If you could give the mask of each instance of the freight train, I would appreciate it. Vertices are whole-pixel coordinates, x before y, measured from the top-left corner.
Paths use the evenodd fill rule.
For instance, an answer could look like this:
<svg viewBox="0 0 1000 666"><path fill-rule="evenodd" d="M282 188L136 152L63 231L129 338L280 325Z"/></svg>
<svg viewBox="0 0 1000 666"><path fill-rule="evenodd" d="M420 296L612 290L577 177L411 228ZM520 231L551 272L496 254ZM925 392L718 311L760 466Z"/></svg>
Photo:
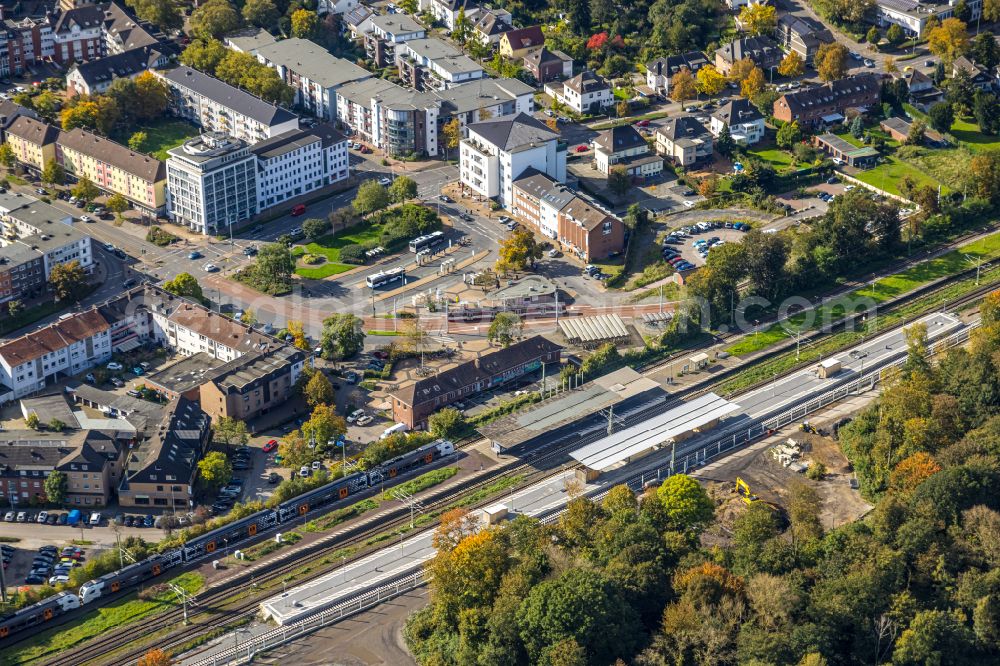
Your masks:
<svg viewBox="0 0 1000 666"><path fill-rule="evenodd" d="M440 439L387 461L366 472L358 472L339 479L267 509L258 512L191 539L178 548L158 554L83 584L77 594L64 591L14 613L0 617L0 639L50 621L58 616L99 599L137 586L150 579L155 578L171 568L195 562L216 552L237 546L276 526L289 523L313 510L337 503L366 488L376 486L384 481L453 454L455 450L452 442Z"/></svg>

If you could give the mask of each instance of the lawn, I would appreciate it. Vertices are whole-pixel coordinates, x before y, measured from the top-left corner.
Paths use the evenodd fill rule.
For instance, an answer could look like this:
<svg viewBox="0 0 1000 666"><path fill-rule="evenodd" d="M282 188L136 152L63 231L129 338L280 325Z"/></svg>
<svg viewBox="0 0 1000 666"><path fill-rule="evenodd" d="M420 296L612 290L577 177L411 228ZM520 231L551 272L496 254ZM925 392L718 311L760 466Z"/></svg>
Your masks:
<svg viewBox="0 0 1000 666"><path fill-rule="evenodd" d="M1000 147L1000 137L986 135L980 132L977 124L969 120L959 118L954 121L951 129L951 133L955 138L964 143L969 144L974 148L980 148L991 149Z"/></svg>
<svg viewBox="0 0 1000 666"><path fill-rule="evenodd" d="M366 243L377 242L380 234L380 227L373 225L359 225L333 234L328 234L304 245L300 245L295 248L295 255L308 253L322 256L326 258L326 263L316 266L305 266L296 268L296 274L309 279L321 279L348 271L356 266L340 263L340 249L348 245L355 244L362 245Z"/></svg>
<svg viewBox="0 0 1000 666"><path fill-rule="evenodd" d="M169 588L164 588L148 599L139 599L137 593L131 593L122 599L83 614L71 625L64 629L57 628L46 631L36 631L30 639L0 652L0 665L17 664L40 659L46 656L67 650L101 633L175 607L178 603L175 593ZM203 577L194 571L179 575L170 581L190 594L198 592L203 587Z"/></svg>
<svg viewBox="0 0 1000 666"><path fill-rule="evenodd" d="M788 152L773 146L748 150L748 154L771 164L778 172L790 168L792 165L793 156Z"/></svg>
<svg viewBox="0 0 1000 666"><path fill-rule="evenodd" d="M872 169L858 172L855 177L864 182L892 194L901 195L898 186L899 181L906 176L910 177L917 186L927 185L936 188L940 183L912 165L902 161L892 155L884 156L885 162Z"/></svg>
<svg viewBox="0 0 1000 666"><path fill-rule="evenodd" d="M906 161L953 190L961 190L966 179L969 161L974 156L968 147L930 149L921 147L909 146L902 149L907 151Z"/></svg>
<svg viewBox="0 0 1000 666"><path fill-rule="evenodd" d="M147 140L144 145L145 151L160 160L165 160L169 157L167 151L180 145L187 139L198 136L200 131L196 126L186 121L173 118L165 118L159 121L155 121L142 129L147 135Z"/></svg>

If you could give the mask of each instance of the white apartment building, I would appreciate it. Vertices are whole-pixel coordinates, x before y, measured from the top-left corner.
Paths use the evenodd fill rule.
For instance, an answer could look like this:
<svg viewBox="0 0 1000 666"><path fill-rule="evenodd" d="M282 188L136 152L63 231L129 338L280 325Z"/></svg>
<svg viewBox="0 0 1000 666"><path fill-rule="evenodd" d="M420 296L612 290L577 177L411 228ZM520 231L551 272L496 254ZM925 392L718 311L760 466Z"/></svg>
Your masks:
<svg viewBox="0 0 1000 666"><path fill-rule="evenodd" d="M296 91L296 101L317 117L330 121L336 120L336 91L344 84L371 78L373 73L350 62L332 55L324 48L308 40L296 38L291 38L258 47L252 52L260 62L275 69L284 82Z"/></svg>
<svg viewBox="0 0 1000 666"><path fill-rule="evenodd" d="M952 0L939 4L928 3L915 0L876 0L874 23L882 28L894 23L903 28L905 33L910 36L923 34L928 20L933 17L940 21L953 16L957 0ZM982 9L982 0L968 0L966 4L970 12L970 21L975 22L981 17Z"/></svg>
<svg viewBox="0 0 1000 666"><path fill-rule="evenodd" d="M157 73L172 90L171 107L175 114L191 121L209 132L222 132L252 144L298 128L298 117L287 109L270 103L203 73L188 67L179 67Z"/></svg>
<svg viewBox="0 0 1000 666"><path fill-rule="evenodd" d="M593 72L588 70L581 73L563 82L554 81L545 84L544 88L546 93L578 114L595 113L607 106L614 103L614 97L611 87L604 79Z"/></svg>
<svg viewBox="0 0 1000 666"><path fill-rule="evenodd" d="M404 155L423 152L432 157L438 155L438 116L442 103L432 95L405 88L383 79L369 79L342 86L337 93L337 118L351 128L354 134L366 142L393 155Z"/></svg>
<svg viewBox="0 0 1000 666"><path fill-rule="evenodd" d="M63 315L56 323L0 346L0 383L5 387L0 394L0 404L44 389L49 381L55 381L66 376L80 373L110 359L112 352L109 322L96 310L90 310L83 313Z"/></svg>
<svg viewBox="0 0 1000 666"><path fill-rule="evenodd" d="M504 208L509 208L513 200L513 181L528 169L533 168L560 182L564 182L566 177L566 147L558 141L558 134L536 119L524 113L514 116L472 124L467 127L468 137L460 143L460 179L462 184L483 198L496 199Z"/></svg>
<svg viewBox="0 0 1000 666"><path fill-rule="evenodd" d="M219 133L208 133L186 142L181 146L168 151L167 170L167 202L168 216L172 221L204 234L226 233L229 227L253 216L258 212L258 191L257 158L244 141Z"/></svg>
<svg viewBox="0 0 1000 666"><path fill-rule="evenodd" d="M428 12L438 21L444 24L448 31L453 30L460 13L464 8L465 18L469 21L470 26L476 23L482 10L478 5L468 0L419 0L419 12Z"/></svg>
<svg viewBox="0 0 1000 666"><path fill-rule="evenodd" d="M71 216L56 208L29 196L12 193L0 194L0 224L3 234L0 244L7 245L16 241L31 248L43 256L45 277L47 281L54 266L75 261L87 272L93 271L94 259L91 238L73 228Z"/></svg>
<svg viewBox="0 0 1000 666"><path fill-rule="evenodd" d="M613 167L624 167L632 177L650 178L663 172L663 158L653 153L645 138L631 125L622 125L601 132L594 141L595 161L598 171L607 176Z"/></svg>
<svg viewBox="0 0 1000 666"><path fill-rule="evenodd" d="M426 37L426 29L407 14L392 14L376 15L371 17L371 31L375 38L394 44L399 44L414 39L421 39Z"/></svg>
<svg viewBox="0 0 1000 666"><path fill-rule="evenodd" d="M257 210L262 211L293 198L321 188L347 178L349 174L348 141L328 123L309 129L303 129L290 132L252 146L250 150L256 156L258 169L257 190Z"/></svg>
<svg viewBox="0 0 1000 666"><path fill-rule="evenodd" d="M396 63L402 78L418 90L447 88L470 81L483 78L485 73L481 65L467 56L459 49L441 40L434 38L410 40L396 48Z"/></svg>
<svg viewBox="0 0 1000 666"><path fill-rule="evenodd" d="M736 144L743 145L753 145L764 138L765 126L765 121L762 115L747 99L737 98L717 109L711 116L709 130L714 137L718 137L725 127L729 128L730 135Z"/></svg>

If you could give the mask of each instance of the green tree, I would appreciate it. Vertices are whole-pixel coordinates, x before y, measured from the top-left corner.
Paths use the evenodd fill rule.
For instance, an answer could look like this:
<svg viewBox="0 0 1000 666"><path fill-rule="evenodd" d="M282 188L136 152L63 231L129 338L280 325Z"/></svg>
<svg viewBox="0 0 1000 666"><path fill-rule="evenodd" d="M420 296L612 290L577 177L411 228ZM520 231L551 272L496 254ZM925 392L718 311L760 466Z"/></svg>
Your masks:
<svg viewBox="0 0 1000 666"><path fill-rule="evenodd" d="M353 314L334 314L324 320L321 334L320 343L323 358L329 360L341 360L352 357L359 352L363 345L365 336L362 320Z"/></svg>
<svg viewBox="0 0 1000 666"><path fill-rule="evenodd" d="M710 522L714 515L714 505L707 493L696 480L685 474L674 474L666 479L657 490L657 495L663 503L667 514L674 528L680 531L698 531Z"/></svg>
<svg viewBox="0 0 1000 666"><path fill-rule="evenodd" d="M312 38L317 32L319 25L319 20L316 12L305 9L297 9L291 16L291 29L293 37L308 39Z"/></svg>
<svg viewBox="0 0 1000 666"><path fill-rule="evenodd" d="M335 414L335 406L319 404L315 406L308 421L303 424L302 429L303 437L309 441L314 442L321 451L326 451L330 442L346 432L347 425L345 419Z"/></svg>
<svg viewBox="0 0 1000 666"><path fill-rule="evenodd" d="M922 610L915 614L908 627L900 636L892 656L892 663L898 665L914 665L937 664L942 666L964 664L967 657L971 652L973 637L959 611L952 613L940 610Z"/></svg>
<svg viewBox="0 0 1000 666"><path fill-rule="evenodd" d="M66 424L58 418L53 417L48 423L48 427L51 431L56 432L60 432L66 428Z"/></svg>
<svg viewBox="0 0 1000 666"><path fill-rule="evenodd" d="M222 42L212 37L207 39L194 39L183 51L180 56L181 63L207 73L214 75L219 63L227 56L228 51Z"/></svg>
<svg viewBox="0 0 1000 666"><path fill-rule="evenodd" d="M459 118L455 117L443 126L442 133L445 139L445 146L448 151L459 147L461 139L461 124Z"/></svg>
<svg viewBox="0 0 1000 666"><path fill-rule="evenodd" d="M214 489L222 486L231 478L232 472L232 465L226 455L220 452L215 451L207 454L197 465L201 480L206 487Z"/></svg>
<svg viewBox="0 0 1000 666"><path fill-rule="evenodd" d="M530 663L543 663L542 658L554 646L570 638L584 649L592 663L610 664L618 654L630 654L639 640L637 629L640 623L635 611L618 590L597 572L581 568L573 568L551 580L547 580L531 588L521 607L520 635L527 651Z"/></svg>
<svg viewBox="0 0 1000 666"><path fill-rule="evenodd" d="M467 424L462 414L458 409L451 407L445 407L433 413L428 419L429 432L436 437L452 440L457 439L465 431Z"/></svg>
<svg viewBox="0 0 1000 666"><path fill-rule="evenodd" d="M285 284L290 283L291 275L294 270L295 264L294 259L288 247L279 243L269 243L260 248L254 264L254 268L258 275L263 277L272 284Z"/></svg>
<svg viewBox="0 0 1000 666"><path fill-rule="evenodd" d="M987 70L993 70L1000 62L1000 46L990 32L983 32L975 37L970 48L970 52L976 65Z"/></svg>
<svg viewBox="0 0 1000 666"><path fill-rule="evenodd" d="M865 38L867 42L873 45L877 46L881 38L878 28L873 25L868 31Z"/></svg>
<svg viewBox="0 0 1000 666"><path fill-rule="evenodd" d="M227 416L223 416L213 422L213 436L215 441L221 442L227 446L234 444L243 445L248 444L250 435L245 422L242 420Z"/></svg>
<svg viewBox="0 0 1000 666"><path fill-rule="evenodd" d="M127 5L133 9L141 20L146 21L166 31L180 29L183 25L183 19L176 3L172 0L128 0Z"/></svg>
<svg viewBox="0 0 1000 666"><path fill-rule="evenodd" d="M820 45L814 57L814 66L821 80L826 81L832 81L841 79L846 75L848 64L848 50L844 45L833 42Z"/></svg>
<svg viewBox="0 0 1000 666"><path fill-rule="evenodd" d="M10 317L15 317L24 310L24 302L18 299L14 299L7 302L7 310Z"/></svg>
<svg viewBox="0 0 1000 666"><path fill-rule="evenodd" d="M776 142L778 146L787 150L791 148L802 140L802 133L796 120L781 126L776 135Z"/></svg>
<svg viewBox="0 0 1000 666"><path fill-rule="evenodd" d="M128 147L135 152L144 152L144 148L148 139L147 133L143 131L138 131L133 133L128 140Z"/></svg>
<svg viewBox="0 0 1000 666"><path fill-rule="evenodd" d="M952 104L945 102L939 102L930 107L928 113L931 126L936 131L944 133L951 131L951 127L954 122L954 108Z"/></svg>
<svg viewBox="0 0 1000 666"><path fill-rule="evenodd" d="M45 165L41 175L42 182L52 185L61 185L65 183L66 177L65 169L53 159L48 161Z"/></svg>
<svg viewBox="0 0 1000 666"><path fill-rule="evenodd" d="M61 504L66 501L66 497L68 489L68 479L64 473L58 470L54 470L44 479L44 489L46 498L50 503L57 504Z"/></svg>
<svg viewBox="0 0 1000 666"><path fill-rule="evenodd" d="M1 165L8 169L12 169L16 165L17 161L16 157L12 148L7 142L0 144L0 165Z"/></svg>
<svg viewBox="0 0 1000 666"><path fill-rule="evenodd" d="M279 11L272 0L246 0L242 10L243 19L248 23L258 27L265 28L273 25L277 20L279 16Z"/></svg>
<svg viewBox="0 0 1000 666"><path fill-rule="evenodd" d="M494 318L490 325L488 332L488 340L492 343L497 343L506 348L516 340L520 336L523 329L523 323L520 317L516 313L510 312L499 312Z"/></svg>
<svg viewBox="0 0 1000 666"><path fill-rule="evenodd" d="M607 179L608 189L617 196L622 197L627 193L631 186L631 177L628 173L627 169L623 166L613 166L609 171Z"/></svg>
<svg viewBox="0 0 1000 666"><path fill-rule="evenodd" d="M58 300L73 301L78 300L87 290L89 286L86 280L86 274L77 259L66 263L60 263L53 266L50 273L49 282L53 289Z"/></svg>
<svg viewBox="0 0 1000 666"><path fill-rule="evenodd" d="M724 123L716 142L716 148L721 155L726 156L731 156L736 147L735 141L732 138L731 132L728 124Z"/></svg>
<svg viewBox="0 0 1000 666"><path fill-rule="evenodd" d="M387 190L389 197L393 202L402 203L417 196L417 184L413 179L406 176L397 176Z"/></svg>
<svg viewBox="0 0 1000 666"><path fill-rule="evenodd" d="M135 78L135 98L132 105L133 112L140 119L151 120L160 117L167 109L170 99L170 92L166 84L159 77L147 70Z"/></svg>
<svg viewBox="0 0 1000 666"><path fill-rule="evenodd" d="M303 390L304 397L308 405L313 408L319 405L327 405L332 404L335 400L335 392L331 382L322 371L318 370L312 374L312 375Z"/></svg>
<svg viewBox="0 0 1000 666"><path fill-rule="evenodd" d="M129 202L121 193L115 193L108 198L105 205L107 209L114 213L118 221L122 221L123 214L130 206Z"/></svg>
<svg viewBox="0 0 1000 666"><path fill-rule="evenodd" d="M358 187L356 196L352 202L352 206L358 214L365 216L382 209L389 205L390 199L389 194L385 187L374 180L367 180Z"/></svg>
<svg viewBox="0 0 1000 666"><path fill-rule="evenodd" d="M314 240L321 237L330 230L330 224L327 219L311 218L304 221L302 225L303 234L308 238Z"/></svg>
<svg viewBox="0 0 1000 666"><path fill-rule="evenodd" d="M893 23L888 29L886 35L887 41L893 46L899 46L906 38L905 32L903 30L898 24Z"/></svg>
<svg viewBox="0 0 1000 666"><path fill-rule="evenodd" d="M853 137L857 139L861 139L864 134L864 128L862 119L860 114L855 117L851 123L850 127L850 131Z"/></svg>
<svg viewBox="0 0 1000 666"><path fill-rule="evenodd" d="M25 419L25 424L29 429L34 430L39 430L41 425L40 420L36 413L32 410Z"/></svg>
<svg viewBox="0 0 1000 666"><path fill-rule="evenodd" d="M519 227L501 241L498 251L498 256L495 266L496 271L505 274L511 272L524 270L531 264L533 260L541 257L542 251L541 247L537 242L532 232Z"/></svg>
<svg viewBox="0 0 1000 666"><path fill-rule="evenodd" d="M100 195L100 191L87 176L81 176L76 185L71 190L72 195L86 203L90 203Z"/></svg>
<svg viewBox="0 0 1000 666"><path fill-rule="evenodd" d="M191 14L189 24L189 30L193 36L203 39L217 38L237 30L242 24L241 17L232 4L227 0L209 0L203 4L199 5Z"/></svg>
<svg viewBox="0 0 1000 666"><path fill-rule="evenodd" d="M203 290L197 279L187 272L182 272L175 276L174 278L163 283L163 288L167 291L178 296L190 299L204 304L205 300Z"/></svg>

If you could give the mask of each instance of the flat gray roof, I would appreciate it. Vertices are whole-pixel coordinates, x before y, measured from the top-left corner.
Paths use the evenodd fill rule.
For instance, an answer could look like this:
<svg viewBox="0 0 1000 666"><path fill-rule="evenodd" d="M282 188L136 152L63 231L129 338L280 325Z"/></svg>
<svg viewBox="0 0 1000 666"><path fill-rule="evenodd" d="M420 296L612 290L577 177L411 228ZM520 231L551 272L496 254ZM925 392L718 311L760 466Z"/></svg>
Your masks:
<svg viewBox="0 0 1000 666"><path fill-rule="evenodd" d="M713 393L708 393L637 425L612 434L596 442L572 452L571 456L586 467L594 471L603 472L647 454L679 437L686 435L740 409L739 405L728 401Z"/></svg>
<svg viewBox="0 0 1000 666"><path fill-rule="evenodd" d="M183 393L199 386L213 376L214 369L224 364L222 361L205 352L200 352L191 356L186 357L162 370L145 377L145 381L176 393Z"/></svg>
<svg viewBox="0 0 1000 666"><path fill-rule="evenodd" d="M556 289L555 283L548 279L539 275L530 275L517 281L512 284L487 294L487 297L493 300L504 300L524 298L535 296L547 296L555 293Z"/></svg>
<svg viewBox="0 0 1000 666"><path fill-rule="evenodd" d="M334 56L321 46L309 40L298 38L291 38L260 46L256 49L255 54L271 62L284 67L299 75L319 84L327 89L353 81L362 80L374 76L371 72L348 61Z"/></svg>

